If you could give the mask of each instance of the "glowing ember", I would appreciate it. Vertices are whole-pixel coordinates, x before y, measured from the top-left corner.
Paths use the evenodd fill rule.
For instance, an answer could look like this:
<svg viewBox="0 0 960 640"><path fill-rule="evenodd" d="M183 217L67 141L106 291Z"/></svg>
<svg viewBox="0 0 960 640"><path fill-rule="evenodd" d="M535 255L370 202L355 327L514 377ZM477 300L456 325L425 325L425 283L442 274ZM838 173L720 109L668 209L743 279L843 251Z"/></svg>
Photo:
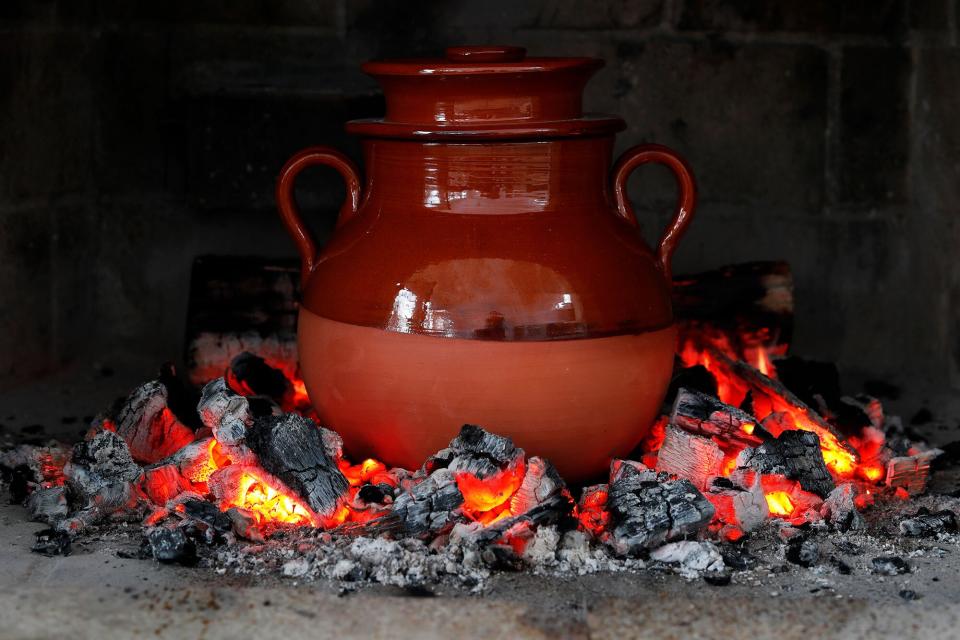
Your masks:
<svg viewBox="0 0 960 640"><path fill-rule="evenodd" d="M790 495L785 491L776 491L765 494L765 496L771 516L791 516L796 508L790 498Z"/></svg>
<svg viewBox="0 0 960 640"><path fill-rule="evenodd" d="M509 500L521 485L523 478L523 469L511 468L483 479L467 473L460 473L456 475L456 482L464 498L463 509L466 514L476 520L486 524L490 524L509 515Z"/></svg>
<svg viewBox="0 0 960 640"><path fill-rule="evenodd" d="M303 526L316 524L310 510L294 497L279 491L260 478L250 472L245 472L240 478L237 488L237 495L232 506L243 508L253 512L257 516L258 522L267 522L282 523Z"/></svg>

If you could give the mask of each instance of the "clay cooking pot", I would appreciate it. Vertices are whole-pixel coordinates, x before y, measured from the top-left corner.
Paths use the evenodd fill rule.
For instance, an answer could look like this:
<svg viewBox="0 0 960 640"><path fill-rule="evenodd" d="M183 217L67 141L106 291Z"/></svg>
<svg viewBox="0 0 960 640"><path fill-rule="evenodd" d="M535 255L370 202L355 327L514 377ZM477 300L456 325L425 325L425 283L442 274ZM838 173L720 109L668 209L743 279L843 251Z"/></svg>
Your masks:
<svg viewBox="0 0 960 640"><path fill-rule="evenodd" d="M280 174L277 190L278 210L302 257L303 299L298 322L301 368L310 397L323 423L339 432L352 456L374 456L389 464L417 468L429 454L445 446L465 422L509 436L530 454L548 457L569 482L602 473L612 457L627 454L647 432L658 411L671 374L676 341L669 292L671 257L695 210L695 185L689 166L674 152L657 144L630 148L610 169L614 134L625 126L618 116L583 114L582 90L602 61L586 58L527 58L523 49L508 47L449 48L444 59L373 61L362 67L381 84L387 101L384 119L349 121L347 130L362 137L365 178L347 157L327 147L309 148L292 157ZM673 218L654 251L642 241L626 191L626 179L637 166L651 162L665 164L675 174L680 194ZM320 251L301 218L292 196L296 175L315 164L332 167L342 174L348 190L333 238Z"/></svg>

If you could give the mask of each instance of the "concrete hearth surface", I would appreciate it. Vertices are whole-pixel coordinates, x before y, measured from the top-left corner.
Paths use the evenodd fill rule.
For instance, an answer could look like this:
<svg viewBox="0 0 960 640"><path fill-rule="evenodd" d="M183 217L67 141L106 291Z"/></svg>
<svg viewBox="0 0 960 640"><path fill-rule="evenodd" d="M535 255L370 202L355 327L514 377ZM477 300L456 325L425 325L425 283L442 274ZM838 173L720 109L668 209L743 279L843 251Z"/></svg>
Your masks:
<svg viewBox="0 0 960 640"><path fill-rule="evenodd" d="M498 638L779 638L960 638L960 550L955 537L917 541L908 557L913 572L905 575L880 577L869 571L870 553L845 557L853 572L844 576L827 564L809 569L788 565L734 574L731 585L715 586L662 571L571 576L542 576L519 573L495 574L480 595L445 585L418 591L379 586L350 590L331 582L304 583L271 575L236 575L203 568L188 569L134 558L139 528L131 527L129 536L114 535L81 539L68 557L47 557L29 552L41 524L28 522L23 508L6 504L0 505L0 638L249 638ZM67 372L56 378L0 393L0 433L8 443L50 436L75 441L83 427L83 418L152 374L151 366L113 361L113 373L105 377L102 369ZM935 419L923 427L925 435L937 445L954 438L958 404L956 396L911 396L907 392L891 409L907 418L922 405L932 408ZM934 476L934 489L946 493L957 490L959 473L954 469Z"/></svg>

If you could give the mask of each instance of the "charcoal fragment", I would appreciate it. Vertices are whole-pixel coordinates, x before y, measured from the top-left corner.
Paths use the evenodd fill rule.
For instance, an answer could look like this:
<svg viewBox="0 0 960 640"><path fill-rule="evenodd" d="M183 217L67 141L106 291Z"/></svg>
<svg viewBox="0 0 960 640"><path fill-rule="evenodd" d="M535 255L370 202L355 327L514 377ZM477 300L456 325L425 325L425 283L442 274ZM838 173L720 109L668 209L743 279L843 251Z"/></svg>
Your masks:
<svg viewBox="0 0 960 640"><path fill-rule="evenodd" d="M826 498L835 487L833 479L826 467L821 450L819 437L813 431L789 430L781 433L777 438L768 440L753 449L746 449L738 455L737 463L740 468L746 467L763 474L778 474L799 482L804 490Z"/></svg>
<svg viewBox="0 0 960 640"><path fill-rule="evenodd" d="M728 586L731 582L731 575L728 573L707 573L703 575L704 582L712 586Z"/></svg>
<svg viewBox="0 0 960 640"><path fill-rule="evenodd" d="M892 576L910 573L910 567L907 562L901 558L894 556L881 556L872 559L871 563L873 568L874 573Z"/></svg>
<svg viewBox="0 0 960 640"><path fill-rule="evenodd" d="M403 528L409 535L435 535L449 528L454 522L454 512L463 502L463 497L458 487L453 474L449 469L442 468L435 471L409 491L398 496L394 504L393 515L399 518Z"/></svg>
<svg viewBox="0 0 960 640"><path fill-rule="evenodd" d="M936 512L931 512L922 506L914 516L903 519L899 524L899 530L902 535L913 537L921 537L932 536L942 532L954 532L958 530L956 514L949 510L943 510Z"/></svg>
<svg viewBox="0 0 960 640"><path fill-rule="evenodd" d="M855 503L856 489L852 483L845 483L832 490L820 508L821 515L828 520L835 529L842 532L853 530L862 530L866 528L866 524Z"/></svg>
<svg viewBox="0 0 960 640"><path fill-rule="evenodd" d="M225 533L232 530L233 523L228 514L219 510L216 505L206 501L193 499L182 502L185 515L189 517L203 522L219 533Z"/></svg>
<svg viewBox="0 0 960 640"><path fill-rule="evenodd" d="M153 557L159 562L169 564L179 564L185 566L194 566L198 561L195 544L182 530L159 527L147 531L147 539Z"/></svg>
<svg viewBox="0 0 960 640"><path fill-rule="evenodd" d="M687 480L671 480L667 474L659 474L638 464L624 461L613 461L614 471L608 494L607 506L610 516L608 541L618 555L634 555L673 540L695 534L709 523L714 514L714 506Z"/></svg>
<svg viewBox="0 0 960 640"><path fill-rule="evenodd" d="M291 400L293 392L292 384L281 370L271 367L264 359L249 352L242 352L232 360L227 372L227 380L230 387L239 393L250 396L264 396L268 397L281 406L286 406Z"/></svg>
<svg viewBox="0 0 960 640"><path fill-rule="evenodd" d="M852 574L852 568L846 562L841 559L831 555L830 560L831 564L833 564L841 575L848 575Z"/></svg>
<svg viewBox="0 0 960 640"><path fill-rule="evenodd" d="M36 533L36 540L34 544L31 548L32 552L41 554L47 556L68 556L71 552L71 536L65 532L49 528Z"/></svg>
<svg viewBox="0 0 960 640"><path fill-rule="evenodd" d="M809 539L805 540L795 539L790 542L787 549L786 556L787 560L799 566L807 568L815 566L819 561L820 554L819 547L815 541Z"/></svg>
<svg viewBox="0 0 960 640"><path fill-rule="evenodd" d="M66 489L62 485L46 488L38 488L31 493L26 502L26 507L30 514L31 520L52 524L66 517L69 511L66 495Z"/></svg>
<svg viewBox="0 0 960 640"><path fill-rule="evenodd" d="M328 453L329 439L324 437L324 430L308 419L296 414L286 414L257 418L246 436L247 446L256 454L259 463L265 470L278 478L302 497L309 507L322 517L331 517L346 498L349 483L338 467L336 462Z"/></svg>
<svg viewBox="0 0 960 640"><path fill-rule="evenodd" d="M358 495L361 500L366 503L374 503L381 504L388 494L378 485L366 484L359 489Z"/></svg>
<svg viewBox="0 0 960 640"><path fill-rule="evenodd" d="M898 595L903 599L909 601L914 601L920 599L922 596L914 590L906 589L898 591Z"/></svg>
<svg viewBox="0 0 960 640"><path fill-rule="evenodd" d="M117 433L126 441L134 459L142 463L152 463L171 455L194 439L195 435L192 429L180 422L168 405L168 390L158 379L140 386L129 395L118 414L116 424Z"/></svg>
<svg viewBox="0 0 960 640"><path fill-rule="evenodd" d="M454 472L467 473L481 480L504 470L522 461L524 455L523 450L516 447L510 438L493 434L476 425L464 424L458 436L449 444L449 450L453 455L447 467Z"/></svg>

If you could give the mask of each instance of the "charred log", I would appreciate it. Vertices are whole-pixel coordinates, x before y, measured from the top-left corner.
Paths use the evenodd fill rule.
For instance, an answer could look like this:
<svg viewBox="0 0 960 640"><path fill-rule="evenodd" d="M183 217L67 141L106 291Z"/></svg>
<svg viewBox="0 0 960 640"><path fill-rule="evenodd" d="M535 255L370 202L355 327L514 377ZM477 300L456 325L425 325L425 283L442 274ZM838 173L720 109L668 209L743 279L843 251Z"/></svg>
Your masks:
<svg viewBox="0 0 960 640"><path fill-rule="evenodd" d="M308 419L295 414L257 418L246 436L247 445L256 455L260 465L267 471L281 480L304 499L310 508L323 517L330 517L344 501L349 485L326 446L322 429Z"/></svg>
<svg viewBox="0 0 960 640"><path fill-rule="evenodd" d="M668 425L657 459L656 470L690 480L700 490L706 489L712 478L720 475L725 454L712 439L694 434L672 425Z"/></svg>
<svg viewBox="0 0 960 640"><path fill-rule="evenodd" d="M751 469L762 474L777 474L799 482L802 489L825 498L836 486L824 462L819 439L814 432L794 430L781 433L779 437L766 441L754 449L746 449L739 454L737 461L738 467Z"/></svg>
<svg viewBox="0 0 960 640"><path fill-rule="evenodd" d="M168 394L166 387L159 381L151 381L134 390L127 398L117 417L117 432L127 443L134 459L142 463L151 463L168 456L195 439L195 434L191 429L179 421L167 404Z"/></svg>
<svg viewBox="0 0 960 640"><path fill-rule="evenodd" d="M704 436L713 437L722 442L741 447L750 447L759 445L762 441L756 432L758 425L757 419L735 407L720 402L717 398L690 389L680 389L670 415L670 423L688 432Z"/></svg>
<svg viewBox="0 0 960 640"><path fill-rule="evenodd" d="M696 534L709 523L714 514L714 506L687 480L672 480L666 475L628 463L618 464L615 460L616 469L609 487L607 503L610 519L607 529L611 546L619 555L634 555L676 539Z"/></svg>

